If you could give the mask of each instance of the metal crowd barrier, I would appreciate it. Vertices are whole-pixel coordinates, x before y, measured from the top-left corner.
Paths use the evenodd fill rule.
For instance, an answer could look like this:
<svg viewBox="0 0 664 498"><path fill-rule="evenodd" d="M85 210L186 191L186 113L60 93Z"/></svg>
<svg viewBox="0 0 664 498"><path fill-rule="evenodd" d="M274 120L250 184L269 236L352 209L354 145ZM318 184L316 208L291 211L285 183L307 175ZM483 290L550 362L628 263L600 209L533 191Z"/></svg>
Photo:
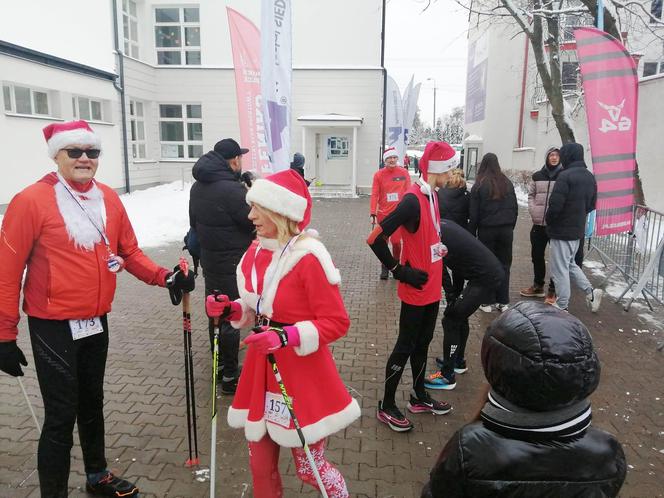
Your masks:
<svg viewBox="0 0 664 498"><path fill-rule="evenodd" d="M626 287L616 301L620 303L631 290L633 292L624 305L625 312L629 309L636 298L641 295L652 312L651 298L660 304L664 304L664 213L659 212L642 205L634 205L632 212L633 228L631 232L626 232L604 236L593 235L589 242L590 249L588 255L595 251L609 271L601 285L604 286L618 272L625 281Z"/></svg>

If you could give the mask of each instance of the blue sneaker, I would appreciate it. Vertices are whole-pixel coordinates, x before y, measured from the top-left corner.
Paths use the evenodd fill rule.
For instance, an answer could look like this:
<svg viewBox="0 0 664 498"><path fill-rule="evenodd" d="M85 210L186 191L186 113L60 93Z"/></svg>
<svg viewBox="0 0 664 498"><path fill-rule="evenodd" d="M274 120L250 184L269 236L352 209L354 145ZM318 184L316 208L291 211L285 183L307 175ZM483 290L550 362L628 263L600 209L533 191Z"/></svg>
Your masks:
<svg viewBox="0 0 664 498"><path fill-rule="evenodd" d="M432 374L426 377L424 384L427 389L440 390L453 390L456 386L455 377L447 378L439 371L437 371Z"/></svg>

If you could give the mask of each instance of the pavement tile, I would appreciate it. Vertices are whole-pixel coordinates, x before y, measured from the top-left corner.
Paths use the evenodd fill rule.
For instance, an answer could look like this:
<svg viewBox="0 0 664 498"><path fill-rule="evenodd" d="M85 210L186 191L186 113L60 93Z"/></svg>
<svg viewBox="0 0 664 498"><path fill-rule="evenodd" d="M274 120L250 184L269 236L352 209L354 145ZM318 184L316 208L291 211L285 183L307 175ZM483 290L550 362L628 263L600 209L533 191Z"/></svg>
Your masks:
<svg viewBox="0 0 664 498"><path fill-rule="evenodd" d="M380 266L366 245L368 198L353 200L315 200L312 226L318 229L342 275L342 292L352 323L349 334L331 347L341 376L362 407L362 419L329 439L327 455L345 476L352 497L381 498L417 498L443 445L478 409L484 381L479 353L483 332L497 313L473 315L467 351L468 373L458 377L457 388L450 392L432 392L433 397L453 404L453 411L445 416L413 415L414 431L398 435L375 419L376 402L382 397L385 362L396 339L399 310L395 280L379 281ZM192 470L184 466L188 451L184 388L181 308L172 307L164 290L148 287L125 273L119 275L118 290L110 318L111 338L105 383L107 457L112 470L138 482L142 497L195 498L207 496L210 484L194 472L209 467L210 437L210 359L206 317L203 310L202 278L192 296L192 320L200 467ZM593 396L593 424L614 433L624 444L629 466L621 498L664 497L664 394L661 387L663 354L655 349L663 334L639 318L637 311L624 312L621 307L606 299L598 315L591 315L585 308L582 295L573 294L570 310L587 324L603 364L601 384ZM39 498L35 469L38 434L15 379L1 375L0 388L0 498ZM230 397L219 397L221 403L217 437L217 494L234 498L252 496L246 441L242 431L229 429L225 420ZM513 303L520 299L517 290L532 283L528 213L521 209L515 235L511 288ZM43 417L43 407L33 366L29 337L23 318L18 341L30 363L23 381L40 421ZM296 478L291 452L283 449L280 462L285 497L317 496L316 491ZM75 436L69 497L85 497L82 456ZM181 255L179 242L145 252L167 268ZM435 368L433 358L442 351L442 329L438 322L431 345L429 371ZM413 376L407 367L396 401L404 410ZM663 321L664 313L659 307L653 316ZM637 333L644 328L652 333Z"/></svg>

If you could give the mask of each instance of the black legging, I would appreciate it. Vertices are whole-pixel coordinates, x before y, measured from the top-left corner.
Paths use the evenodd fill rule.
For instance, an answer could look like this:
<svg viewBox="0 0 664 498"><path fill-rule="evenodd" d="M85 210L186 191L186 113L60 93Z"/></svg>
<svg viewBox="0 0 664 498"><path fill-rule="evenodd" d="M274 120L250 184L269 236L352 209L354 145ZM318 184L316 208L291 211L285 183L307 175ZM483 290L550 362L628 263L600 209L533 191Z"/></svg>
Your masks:
<svg viewBox="0 0 664 498"><path fill-rule="evenodd" d="M429 345L432 339L439 308L439 301L430 304L421 306L412 305L402 302L399 323L399 334L395 345L386 365L386 372L385 389L382 406L391 407L396 405L395 394L407 361L410 357L413 380L413 389L418 396L423 396L425 392L424 383L425 372Z"/></svg>
<svg viewBox="0 0 664 498"><path fill-rule="evenodd" d="M495 299L483 304L492 304L496 303L503 304L509 304L509 296L510 270L512 261L513 228L511 225L480 227L478 228L478 238L497 258L500 262L505 273L504 279L502 283L495 292Z"/></svg>
<svg viewBox="0 0 664 498"><path fill-rule="evenodd" d="M444 335L443 342L443 365L440 372L447 378L453 376L456 359L463 359L465 355L465 349L469 333L469 326L468 319L491 294L491 287L483 283L469 281L457 299L449 302L444 311L442 322Z"/></svg>
<svg viewBox="0 0 664 498"><path fill-rule="evenodd" d="M86 473L98 473L106 470L104 417L103 412L103 385L108 346L108 329L106 316L100 317L104 332L73 341L69 320L48 320L29 316L28 321L36 371L44 404L44 421L38 447L37 463L41 495L50 498L67 498L74 425L77 424Z"/></svg>

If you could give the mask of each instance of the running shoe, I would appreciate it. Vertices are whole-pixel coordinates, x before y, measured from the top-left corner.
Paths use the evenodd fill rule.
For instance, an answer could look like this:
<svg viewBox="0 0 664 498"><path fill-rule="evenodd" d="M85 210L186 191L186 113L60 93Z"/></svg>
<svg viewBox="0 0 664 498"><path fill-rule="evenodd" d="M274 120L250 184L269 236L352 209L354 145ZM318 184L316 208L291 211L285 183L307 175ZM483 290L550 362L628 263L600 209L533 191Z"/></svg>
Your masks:
<svg viewBox="0 0 664 498"><path fill-rule="evenodd" d="M382 401L380 401L377 412L377 419L389 426L393 431L400 432L405 432L411 430L414 426L400 411L397 407L384 407Z"/></svg>
<svg viewBox="0 0 664 498"><path fill-rule="evenodd" d="M455 377L447 378L439 371L437 371L427 377L424 384L427 389L440 390L453 390L456 386Z"/></svg>
<svg viewBox="0 0 664 498"><path fill-rule="evenodd" d="M431 413L435 415L443 415L449 413L452 409L451 405L447 403L438 401L434 399L427 393L423 396L416 397L411 394L409 403L408 403L407 408L412 414Z"/></svg>
<svg viewBox="0 0 664 498"><path fill-rule="evenodd" d="M116 498L125 498L137 496L139 492L138 488L133 484L123 479L117 477L110 472L109 472L96 483L93 484L86 480L86 491L91 494L101 496Z"/></svg>

